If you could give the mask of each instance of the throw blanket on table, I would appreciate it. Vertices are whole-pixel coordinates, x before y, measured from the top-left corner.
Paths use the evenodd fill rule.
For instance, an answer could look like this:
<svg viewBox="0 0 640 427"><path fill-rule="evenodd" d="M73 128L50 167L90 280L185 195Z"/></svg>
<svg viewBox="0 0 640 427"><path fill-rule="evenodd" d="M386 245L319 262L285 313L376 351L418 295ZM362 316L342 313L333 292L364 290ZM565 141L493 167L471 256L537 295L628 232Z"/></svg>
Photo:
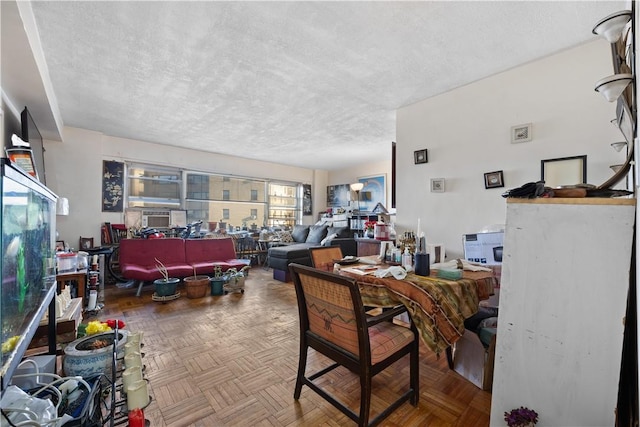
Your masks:
<svg viewBox="0 0 640 427"><path fill-rule="evenodd" d="M378 278L371 274L359 275L344 270L340 273L357 279L364 305L371 306L393 306L401 303L406 306L425 344L438 355L462 336L464 332L464 320L477 312L480 300L487 299L493 292L495 281L492 273L465 271L462 279L455 281L446 280L434 276L420 276L410 273L402 281L389 277Z"/></svg>

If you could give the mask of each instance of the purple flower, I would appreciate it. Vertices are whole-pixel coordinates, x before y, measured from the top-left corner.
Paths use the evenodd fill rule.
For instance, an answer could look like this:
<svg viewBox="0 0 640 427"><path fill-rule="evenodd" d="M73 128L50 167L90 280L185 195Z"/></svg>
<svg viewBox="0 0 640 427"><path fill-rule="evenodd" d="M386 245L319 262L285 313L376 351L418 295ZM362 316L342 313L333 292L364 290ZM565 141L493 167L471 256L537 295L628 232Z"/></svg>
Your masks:
<svg viewBox="0 0 640 427"><path fill-rule="evenodd" d="M509 412L504 412L504 419L507 423L509 427L519 427L526 426L530 424L536 424L538 420L538 415L536 411L526 408L521 406L521 407L517 409L513 409Z"/></svg>

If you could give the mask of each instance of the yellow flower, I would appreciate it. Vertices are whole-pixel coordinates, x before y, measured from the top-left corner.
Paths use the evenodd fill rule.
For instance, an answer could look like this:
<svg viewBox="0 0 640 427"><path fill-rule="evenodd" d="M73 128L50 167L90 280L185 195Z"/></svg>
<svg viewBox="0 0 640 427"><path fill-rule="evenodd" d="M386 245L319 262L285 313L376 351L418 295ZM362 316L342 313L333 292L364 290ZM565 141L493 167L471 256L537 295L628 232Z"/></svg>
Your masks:
<svg viewBox="0 0 640 427"><path fill-rule="evenodd" d="M1 349L2 353L7 353L11 351L15 348L20 337L21 336L17 335L10 338L2 344L2 345Z"/></svg>
<svg viewBox="0 0 640 427"><path fill-rule="evenodd" d="M86 329L86 333L87 335L91 335L110 331L112 330L107 324L99 321L90 321L87 325Z"/></svg>

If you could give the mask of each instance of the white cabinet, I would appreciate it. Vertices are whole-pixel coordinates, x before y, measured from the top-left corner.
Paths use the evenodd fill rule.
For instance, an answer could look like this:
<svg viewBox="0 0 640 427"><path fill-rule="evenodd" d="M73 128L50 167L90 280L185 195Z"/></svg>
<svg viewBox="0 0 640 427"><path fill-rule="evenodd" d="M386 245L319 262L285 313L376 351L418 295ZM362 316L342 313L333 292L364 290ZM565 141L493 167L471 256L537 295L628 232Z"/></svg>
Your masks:
<svg viewBox="0 0 640 427"><path fill-rule="evenodd" d="M504 412L523 405L539 413L539 426L614 426L623 339L624 321L629 283L636 200L630 199L587 199L508 199L507 211L491 414L491 426L504 426Z"/></svg>

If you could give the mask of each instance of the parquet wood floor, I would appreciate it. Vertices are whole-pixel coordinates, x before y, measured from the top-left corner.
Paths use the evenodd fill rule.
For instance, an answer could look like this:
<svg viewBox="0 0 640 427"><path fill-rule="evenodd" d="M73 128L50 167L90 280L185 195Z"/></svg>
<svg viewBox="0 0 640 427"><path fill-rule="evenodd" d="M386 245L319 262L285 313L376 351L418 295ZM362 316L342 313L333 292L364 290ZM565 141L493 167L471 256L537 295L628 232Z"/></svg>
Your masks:
<svg viewBox="0 0 640 427"><path fill-rule="evenodd" d="M99 319L118 318L124 320L129 331L144 331L144 362L153 400L144 412L152 426L163 427L191 426L198 427L227 426L350 426L354 423L308 388L303 386L301 399L296 402L293 396L299 349L297 304L292 283L283 283L272 279L272 271L258 267L251 270L243 293L189 300L181 286L182 297L165 303L152 301L153 286L145 286L141 297L135 297L135 289L107 285L105 292L105 309L98 314ZM406 403L383 421L382 426L489 426L491 394L479 389L456 373L448 369L444 355L439 358L421 344L420 381L420 398L418 408ZM396 395L406 387L408 375L408 356L375 378L372 411L379 412L382 402ZM359 402L357 377L345 370L338 369L325 377L324 383L357 409ZM308 369L315 369L327 360L311 350Z"/></svg>

